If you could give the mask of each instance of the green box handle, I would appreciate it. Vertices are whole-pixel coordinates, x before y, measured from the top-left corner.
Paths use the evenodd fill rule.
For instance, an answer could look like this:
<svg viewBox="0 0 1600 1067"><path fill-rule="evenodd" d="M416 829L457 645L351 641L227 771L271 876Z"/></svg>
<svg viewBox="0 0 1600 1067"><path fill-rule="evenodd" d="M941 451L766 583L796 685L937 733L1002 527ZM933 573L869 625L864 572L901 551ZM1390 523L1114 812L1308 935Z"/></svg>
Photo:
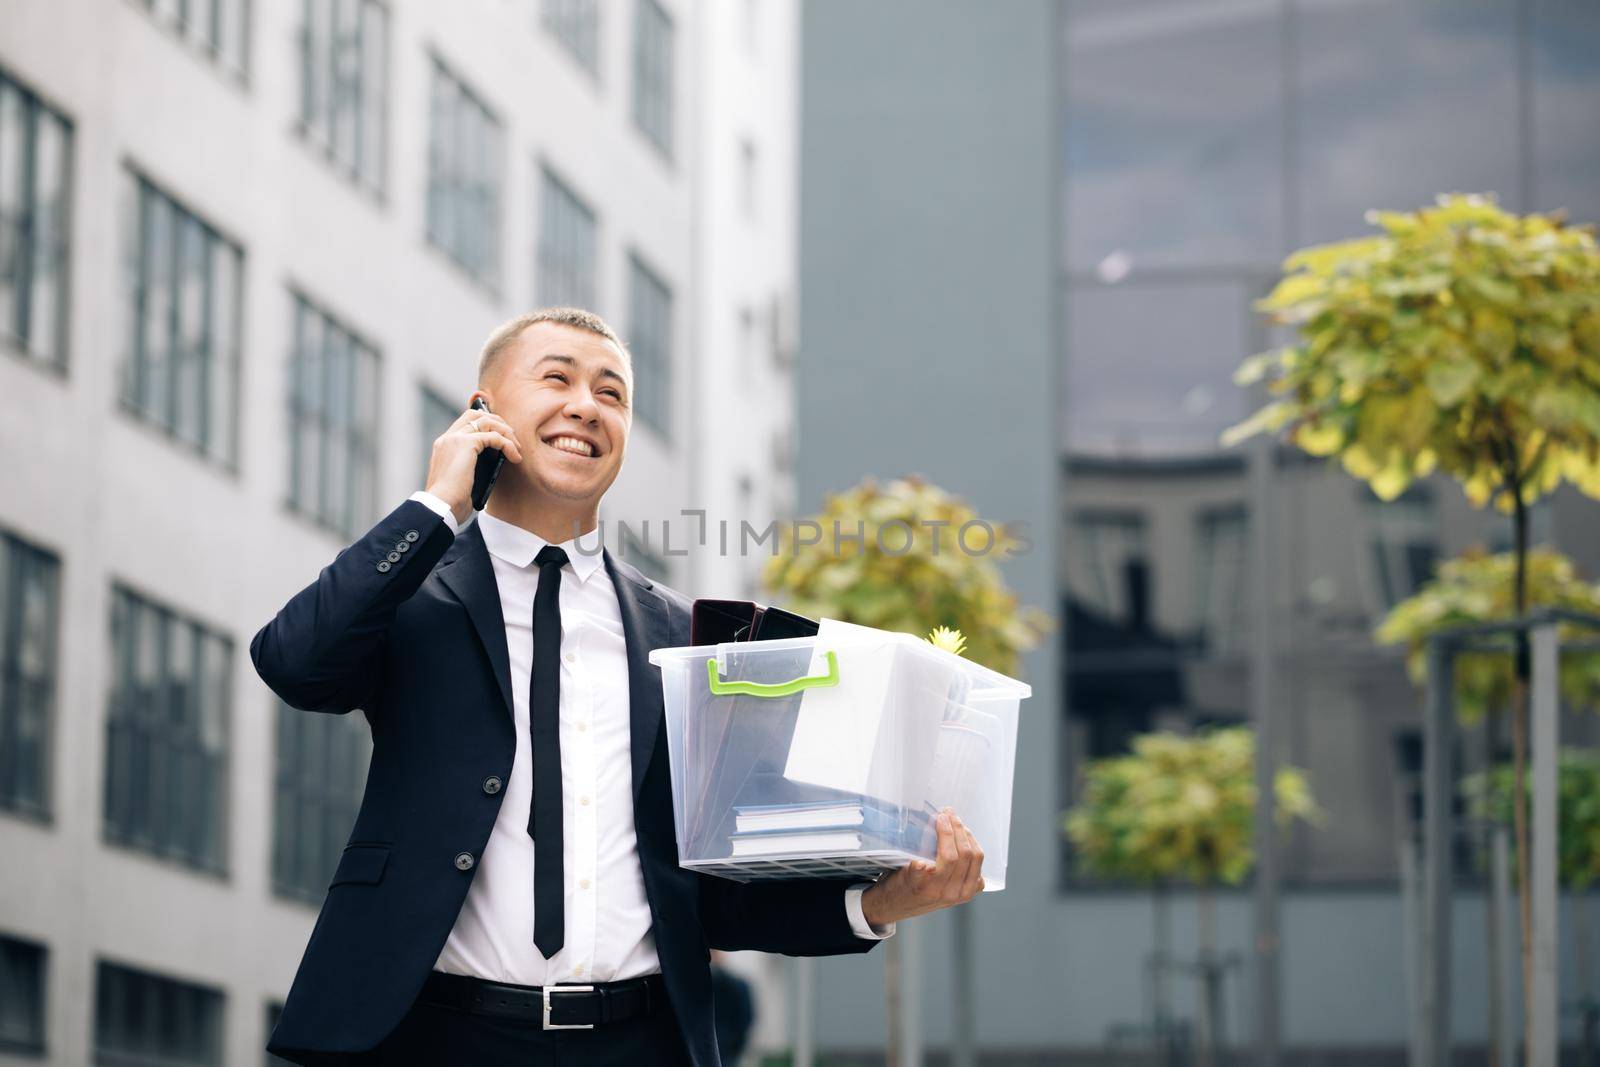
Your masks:
<svg viewBox="0 0 1600 1067"><path fill-rule="evenodd" d="M827 674L817 676L804 676L789 681L776 683L762 683L747 681L724 681L718 676L717 657L709 657L706 662L710 689L713 695L729 695L740 694L761 697L782 697L810 688L836 686L839 682L839 671L835 652L829 649L825 654L828 666Z"/></svg>

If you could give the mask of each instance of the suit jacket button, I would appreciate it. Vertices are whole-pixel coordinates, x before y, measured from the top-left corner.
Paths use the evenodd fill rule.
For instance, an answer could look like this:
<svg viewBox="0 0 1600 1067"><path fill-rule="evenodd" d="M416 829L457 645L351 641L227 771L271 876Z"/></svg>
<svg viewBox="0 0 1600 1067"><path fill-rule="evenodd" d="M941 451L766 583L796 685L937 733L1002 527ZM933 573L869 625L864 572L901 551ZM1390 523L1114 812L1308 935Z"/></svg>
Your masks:
<svg viewBox="0 0 1600 1067"><path fill-rule="evenodd" d="M502 780L497 776L489 776L482 782L482 788L485 793L492 795L498 793L502 787Z"/></svg>
<svg viewBox="0 0 1600 1067"><path fill-rule="evenodd" d="M402 540L395 544L395 551L403 554L408 551L411 546L410 542Z"/></svg>
<svg viewBox="0 0 1600 1067"><path fill-rule="evenodd" d="M419 538L418 531L413 529L406 532L404 536L404 539L409 542L416 542Z"/></svg>
<svg viewBox="0 0 1600 1067"><path fill-rule="evenodd" d="M376 565L377 570L382 573L387 573L393 565L386 559L379 561Z"/></svg>
<svg viewBox="0 0 1600 1067"><path fill-rule="evenodd" d="M472 854L467 852L461 852L455 858L455 866L460 870L464 871L469 870L474 866L475 860Z"/></svg>
<svg viewBox="0 0 1600 1067"><path fill-rule="evenodd" d="M399 553L392 550L387 556L387 561L392 564L400 561L401 557Z"/></svg>

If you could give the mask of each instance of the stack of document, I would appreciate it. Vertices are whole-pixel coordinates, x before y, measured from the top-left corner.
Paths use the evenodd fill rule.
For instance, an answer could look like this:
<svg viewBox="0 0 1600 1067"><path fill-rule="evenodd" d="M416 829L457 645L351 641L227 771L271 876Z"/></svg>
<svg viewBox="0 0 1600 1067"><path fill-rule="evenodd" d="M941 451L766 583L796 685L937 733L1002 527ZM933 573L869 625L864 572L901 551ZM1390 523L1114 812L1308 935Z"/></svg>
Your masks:
<svg viewBox="0 0 1600 1067"><path fill-rule="evenodd" d="M819 802L735 807L735 833L731 836L732 854L734 858L803 853L807 854L860 851L872 837L893 837L899 828L903 815L898 808L855 802L823 801Z"/></svg>

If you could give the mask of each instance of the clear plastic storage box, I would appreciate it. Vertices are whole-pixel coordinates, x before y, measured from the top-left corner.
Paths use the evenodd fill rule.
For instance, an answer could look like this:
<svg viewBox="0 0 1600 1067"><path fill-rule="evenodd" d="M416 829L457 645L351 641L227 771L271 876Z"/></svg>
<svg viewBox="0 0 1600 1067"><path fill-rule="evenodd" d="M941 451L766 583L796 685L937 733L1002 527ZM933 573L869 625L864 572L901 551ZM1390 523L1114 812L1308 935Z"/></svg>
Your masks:
<svg viewBox="0 0 1600 1067"><path fill-rule="evenodd" d="M904 866L914 857L935 858L935 816L946 806L953 808L983 847L985 890L1000 890L1005 882L1019 704L1031 687L911 636L825 620L817 637L657 649L648 658L662 670L679 858L684 867L743 881L846 873L864 875Z"/></svg>

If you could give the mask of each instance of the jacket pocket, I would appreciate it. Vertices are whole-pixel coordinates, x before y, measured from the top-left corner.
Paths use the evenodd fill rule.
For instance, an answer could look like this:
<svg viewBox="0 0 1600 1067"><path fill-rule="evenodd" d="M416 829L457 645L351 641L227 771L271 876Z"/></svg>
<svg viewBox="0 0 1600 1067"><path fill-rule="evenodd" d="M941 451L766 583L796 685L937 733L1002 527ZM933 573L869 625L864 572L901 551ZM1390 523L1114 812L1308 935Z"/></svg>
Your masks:
<svg viewBox="0 0 1600 1067"><path fill-rule="evenodd" d="M376 884L382 879L390 852L390 846L379 844L353 844L345 847L329 888L348 883Z"/></svg>

